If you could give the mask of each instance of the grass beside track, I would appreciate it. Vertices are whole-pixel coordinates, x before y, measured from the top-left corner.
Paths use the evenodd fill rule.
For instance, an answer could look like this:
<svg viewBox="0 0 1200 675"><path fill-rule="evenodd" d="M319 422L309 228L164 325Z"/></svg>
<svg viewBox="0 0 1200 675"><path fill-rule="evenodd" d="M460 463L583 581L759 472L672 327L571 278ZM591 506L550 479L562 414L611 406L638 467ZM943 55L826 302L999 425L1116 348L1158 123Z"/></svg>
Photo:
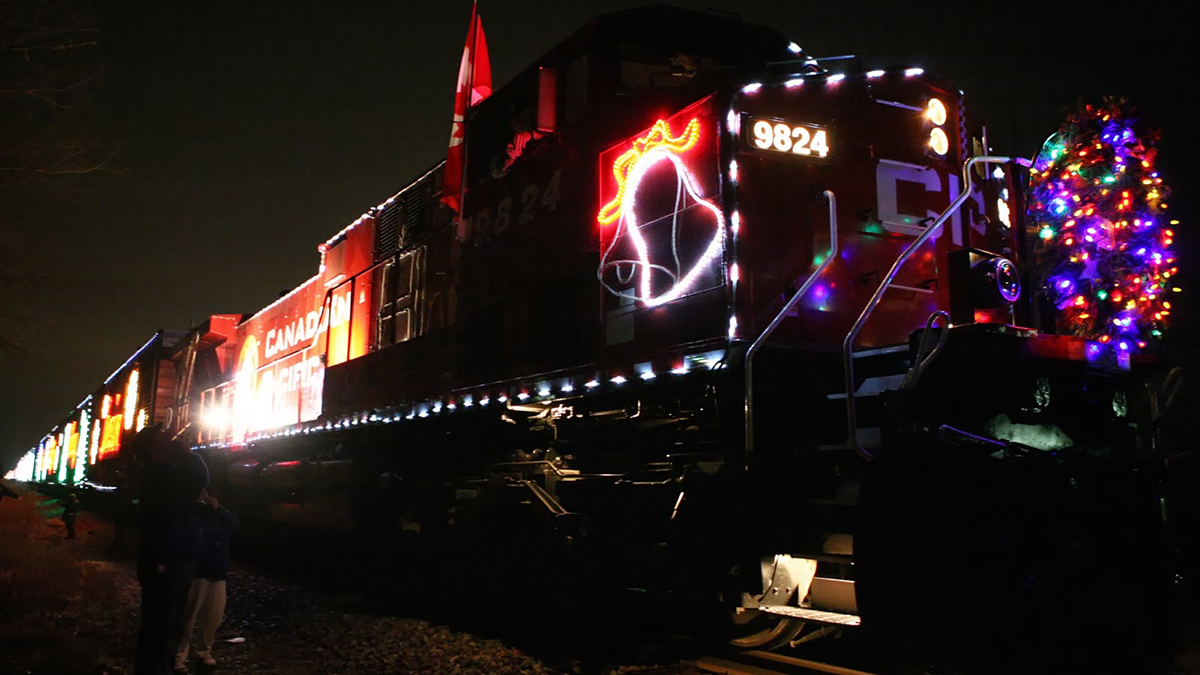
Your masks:
<svg viewBox="0 0 1200 675"><path fill-rule="evenodd" d="M131 672L132 654L129 637L136 631L138 587L127 562L107 553L112 540L112 526L82 512L76 522L77 539L67 540L59 503L51 498L20 487L21 499L0 499L0 646L0 673L24 673L30 675L62 675Z"/></svg>

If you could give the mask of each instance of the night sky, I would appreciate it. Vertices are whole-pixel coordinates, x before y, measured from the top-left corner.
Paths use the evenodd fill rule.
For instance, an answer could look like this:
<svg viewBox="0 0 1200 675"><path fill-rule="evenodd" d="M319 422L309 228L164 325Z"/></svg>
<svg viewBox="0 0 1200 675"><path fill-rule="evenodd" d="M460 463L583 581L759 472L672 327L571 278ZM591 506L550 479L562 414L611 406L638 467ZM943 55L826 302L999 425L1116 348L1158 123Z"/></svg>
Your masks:
<svg viewBox="0 0 1200 675"><path fill-rule="evenodd" d="M0 353L0 464L11 464L160 327L187 329L213 313L253 312L316 272L317 245L445 156L457 70L470 13L470 0L368 2L209 0L202 2L106 2L95 10L101 34L91 119L102 143L113 152L108 171L58 181L55 186L1 186L5 256L36 263L36 280L0 307L0 331L20 343L25 353ZM1082 11L1106 5L1079 3L949 2L785 2L711 0L674 4L695 9L711 6L781 30L813 56L859 54L866 68L916 64L956 82L987 123L996 152L1031 156L1076 102L1111 94L1130 96L1163 131L1160 167L1173 192L1172 213L1183 221L1181 250L1196 249L1196 170L1187 165L1200 145L1193 116L1198 78L1192 22L1157 3L1131 3L1127 13ZM595 15L641 2L481 0L481 10L497 86Z"/></svg>

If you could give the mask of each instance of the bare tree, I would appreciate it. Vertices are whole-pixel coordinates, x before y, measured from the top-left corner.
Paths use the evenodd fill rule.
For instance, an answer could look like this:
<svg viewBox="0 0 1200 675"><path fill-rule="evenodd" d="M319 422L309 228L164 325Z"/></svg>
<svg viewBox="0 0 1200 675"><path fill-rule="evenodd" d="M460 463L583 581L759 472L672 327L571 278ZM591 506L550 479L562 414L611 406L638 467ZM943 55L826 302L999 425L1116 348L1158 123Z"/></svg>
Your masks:
<svg viewBox="0 0 1200 675"><path fill-rule="evenodd" d="M92 115L91 98L100 69L99 31L95 16L87 0L0 0L0 181L28 183L51 177L87 173L105 168L110 156L91 133Z"/></svg>
<svg viewBox="0 0 1200 675"><path fill-rule="evenodd" d="M64 191L74 189L74 177L106 169L112 154L93 132L94 124L92 98L101 69L98 23L89 0L0 0L0 206L0 356L22 353L17 337L18 328L32 320L22 308L28 295L37 291L47 275L27 237L21 234L20 212L37 194L42 198L60 199Z"/></svg>

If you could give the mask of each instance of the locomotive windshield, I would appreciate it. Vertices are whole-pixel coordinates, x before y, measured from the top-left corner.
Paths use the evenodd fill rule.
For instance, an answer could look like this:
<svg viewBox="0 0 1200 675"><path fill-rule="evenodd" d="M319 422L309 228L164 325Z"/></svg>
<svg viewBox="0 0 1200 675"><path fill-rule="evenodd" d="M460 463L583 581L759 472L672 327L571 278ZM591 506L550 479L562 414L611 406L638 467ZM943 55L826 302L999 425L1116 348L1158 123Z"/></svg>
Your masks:
<svg viewBox="0 0 1200 675"><path fill-rule="evenodd" d="M726 68L722 61L707 55L700 55L671 49L658 44L626 44L619 45L621 87L630 90L638 90L693 85L698 78Z"/></svg>

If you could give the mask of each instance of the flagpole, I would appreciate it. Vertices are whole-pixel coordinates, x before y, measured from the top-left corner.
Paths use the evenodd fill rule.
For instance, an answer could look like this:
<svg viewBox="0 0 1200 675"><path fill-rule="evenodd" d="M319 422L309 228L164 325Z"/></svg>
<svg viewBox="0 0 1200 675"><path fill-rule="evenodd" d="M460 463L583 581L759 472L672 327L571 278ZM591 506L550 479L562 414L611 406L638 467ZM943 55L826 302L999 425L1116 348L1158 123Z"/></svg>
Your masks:
<svg viewBox="0 0 1200 675"><path fill-rule="evenodd" d="M471 51L469 55L467 66L469 70L466 92L466 106L464 110L462 125L462 169L460 179L460 190L458 219L462 221L465 208L465 198L467 190L467 167L469 160L467 141L467 114L472 106L475 75L475 64L477 56L478 38L478 29L477 0L474 0L472 8L472 14L469 30L471 38Z"/></svg>

